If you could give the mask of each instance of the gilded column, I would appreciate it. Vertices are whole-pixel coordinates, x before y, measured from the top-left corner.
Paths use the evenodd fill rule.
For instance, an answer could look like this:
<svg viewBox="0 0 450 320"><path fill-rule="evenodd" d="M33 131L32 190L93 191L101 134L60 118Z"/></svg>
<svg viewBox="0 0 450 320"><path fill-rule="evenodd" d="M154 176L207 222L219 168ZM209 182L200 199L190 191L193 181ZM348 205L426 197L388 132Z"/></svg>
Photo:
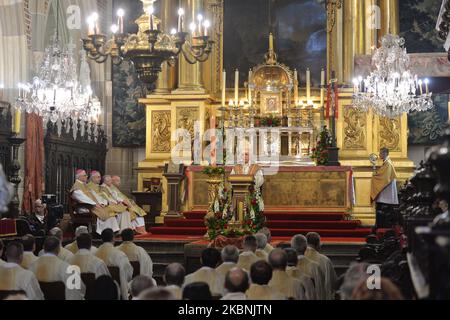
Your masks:
<svg viewBox="0 0 450 320"><path fill-rule="evenodd" d="M161 3L160 15L162 20L162 28L165 32L169 32L175 25L177 17L175 16L177 9L173 0L162 0ZM162 94L169 93L173 88L173 84L175 79L174 68L169 66L166 62L162 65L162 70L159 76L157 83L157 87L154 93Z"/></svg>
<svg viewBox="0 0 450 320"><path fill-rule="evenodd" d="M342 32L343 42L342 53L343 57L343 82L350 82L353 77L354 64L355 48L355 26L354 11L355 9L354 0L346 1L343 2L343 28Z"/></svg>
<svg viewBox="0 0 450 320"><path fill-rule="evenodd" d="M399 34L399 0L379 0L379 4L381 12L381 27L378 33L378 38L380 39L385 35L389 33L394 34Z"/></svg>
<svg viewBox="0 0 450 320"><path fill-rule="evenodd" d="M365 20L365 24L364 28L365 32L365 54L372 54L374 49L377 47L378 38L377 37L378 29L381 25L381 14L379 8L377 4L377 0L364 0Z"/></svg>
<svg viewBox="0 0 450 320"><path fill-rule="evenodd" d="M204 93L205 91L202 76L203 67L201 63L189 64L182 55L179 60L178 71L178 87L177 91L199 92ZM191 22L195 22L198 26L197 15L200 14L204 14L203 9L203 0L186 0L183 2L186 9L186 16L185 27L188 28Z"/></svg>

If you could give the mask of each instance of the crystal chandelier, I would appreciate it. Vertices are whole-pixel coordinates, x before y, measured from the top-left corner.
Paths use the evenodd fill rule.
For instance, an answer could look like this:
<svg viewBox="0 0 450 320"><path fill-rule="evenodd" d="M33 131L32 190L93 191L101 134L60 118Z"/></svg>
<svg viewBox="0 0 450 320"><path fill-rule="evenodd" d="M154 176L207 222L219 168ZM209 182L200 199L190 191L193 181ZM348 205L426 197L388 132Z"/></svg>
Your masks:
<svg viewBox="0 0 450 320"><path fill-rule="evenodd" d="M428 78L424 81L418 79L417 75L412 75L410 69L410 60L405 47L405 40L396 35L388 34L381 39L381 47L377 49L372 59L372 64L376 69L364 80L361 76L353 81L354 88L353 101L353 106L365 112L371 109L378 115L390 118L395 118L405 113L409 113L413 111L425 111L433 108L432 94L429 90L429 83Z"/></svg>
<svg viewBox="0 0 450 320"><path fill-rule="evenodd" d="M144 13L136 22L139 28L137 34L128 34L124 32L124 24L123 20L125 13L123 9L119 9L117 13L118 23L111 27L113 37L108 41L106 35L100 33L98 22L99 16L96 12L88 18L89 31L87 39L82 39L84 48L88 54L89 58L99 63L104 63L110 55L114 64L118 65L125 59L132 62L139 78L151 92L162 69L162 64L167 61L170 65L174 64L178 56L182 53L188 63L193 64L207 61L212 50L213 43L210 39L209 30L212 24L200 14L189 25L190 35L186 32L185 23L185 12L183 8L178 9L178 27L172 29L169 35L161 30L161 20L154 15L154 0L141 0L144 7Z"/></svg>
<svg viewBox="0 0 450 320"><path fill-rule="evenodd" d="M80 79L78 79L76 60L74 54L75 45L70 43L65 47L62 46L59 39L59 15L57 14L57 28L49 46L45 50L44 57L37 74L33 79L32 83L19 84L19 96L16 100L15 107L22 112L34 113L42 117L45 123L49 121L54 123L72 118L74 120L80 119L85 120L93 119L99 116L100 109L98 99L94 96L90 85L90 72L84 51L81 52ZM57 1L57 13L59 10L59 1Z"/></svg>

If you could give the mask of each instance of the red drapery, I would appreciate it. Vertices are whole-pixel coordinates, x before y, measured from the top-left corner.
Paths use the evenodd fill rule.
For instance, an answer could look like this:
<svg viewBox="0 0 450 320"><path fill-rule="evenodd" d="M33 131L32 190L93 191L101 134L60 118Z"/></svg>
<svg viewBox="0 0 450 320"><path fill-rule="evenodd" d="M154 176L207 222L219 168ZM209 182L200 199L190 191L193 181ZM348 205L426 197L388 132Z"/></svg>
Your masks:
<svg viewBox="0 0 450 320"><path fill-rule="evenodd" d="M43 176L44 154L44 131L42 118L34 114L26 114L26 132L25 155L25 170L24 189L22 205L23 214L31 214L34 210L34 201L42 197L43 191L44 178Z"/></svg>

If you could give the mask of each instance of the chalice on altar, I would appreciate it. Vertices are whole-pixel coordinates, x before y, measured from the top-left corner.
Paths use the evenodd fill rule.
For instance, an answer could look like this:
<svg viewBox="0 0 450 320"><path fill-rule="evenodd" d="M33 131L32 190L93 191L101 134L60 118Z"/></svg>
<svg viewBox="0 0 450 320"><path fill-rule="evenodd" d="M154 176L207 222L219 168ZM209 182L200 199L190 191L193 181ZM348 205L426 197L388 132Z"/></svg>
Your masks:
<svg viewBox="0 0 450 320"><path fill-rule="evenodd" d="M369 155L369 160L371 163L373 167L374 172L375 171L377 166L376 165L377 162L379 158L377 154L373 153Z"/></svg>

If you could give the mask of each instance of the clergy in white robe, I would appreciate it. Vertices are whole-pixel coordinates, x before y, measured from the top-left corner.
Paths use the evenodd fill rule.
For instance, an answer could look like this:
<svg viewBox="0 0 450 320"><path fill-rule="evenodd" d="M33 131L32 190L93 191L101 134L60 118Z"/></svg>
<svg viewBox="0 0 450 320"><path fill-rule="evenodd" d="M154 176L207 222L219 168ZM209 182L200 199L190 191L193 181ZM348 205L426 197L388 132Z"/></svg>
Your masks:
<svg viewBox="0 0 450 320"><path fill-rule="evenodd" d="M121 245L116 248L123 252L128 258L130 262L135 262L135 261L139 262L140 268L139 275L145 275L151 278L153 277L153 263L151 258L145 249L133 243L134 237L134 233L132 229L127 229L122 231L121 236L123 241Z"/></svg>
<svg viewBox="0 0 450 320"><path fill-rule="evenodd" d="M298 263L298 258L297 253L293 248L284 249L287 255L288 265L286 269L286 273L290 276L299 280L303 288L306 300L316 300L316 295L313 280L308 276L302 273L297 267Z"/></svg>
<svg viewBox="0 0 450 320"><path fill-rule="evenodd" d="M52 282L62 282L65 286L65 300L83 300L86 290L84 283L80 280L78 283L72 281L76 271L66 262L57 257L58 253L61 248L60 241L55 237L48 237L44 243L44 254L38 258L38 259L29 269L34 273L39 282L51 283Z"/></svg>
<svg viewBox="0 0 450 320"><path fill-rule="evenodd" d="M77 237L77 246L79 249L74 255L71 259L69 263L71 265L75 265L79 267L82 274L87 273L95 274L95 278L98 278L103 275L110 276L110 273L104 261L100 259L93 254L91 250L92 244L92 238L90 234L84 233Z"/></svg>
<svg viewBox="0 0 450 320"><path fill-rule="evenodd" d="M221 300L247 300L246 292L249 288L250 284L249 277L248 273L244 270L239 268L233 268L226 274L225 281L225 289L226 293Z"/></svg>
<svg viewBox="0 0 450 320"><path fill-rule="evenodd" d="M144 210L135 203L132 199L128 198L125 194L120 191L121 182L121 178L117 176L112 177L106 176L104 178L104 183L106 187L106 192L110 194L117 202L125 205L130 213L131 213L132 227L133 230L140 234L147 234L145 227L145 221L144 217L148 214Z"/></svg>
<svg viewBox="0 0 450 320"><path fill-rule="evenodd" d="M183 292L182 288L185 281L185 268L179 263L172 263L167 266L163 276L163 280L166 285L166 289L172 293L177 300L182 300L182 296Z"/></svg>
<svg viewBox="0 0 450 320"><path fill-rule="evenodd" d="M291 247L297 252L298 258L298 263L296 267L302 274L312 279L314 284L315 292L315 296L317 300L326 300L327 298L326 290L325 285L325 275L319 265L319 264L306 257L305 254L307 247L307 240L305 236L301 235L295 235L291 240Z"/></svg>
<svg viewBox="0 0 450 320"><path fill-rule="evenodd" d="M223 292L223 284L221 283L223 279L218 275L215 269L218 265L221 259L220 252L216 249L212 248L208 248L202 251L201 258L202 267L198 270L190 275L186 276L184 286L192 283L199 282L203 282L208 284L210 291L213 296L222 296Z"/></svg>
<svg viewBox="0 0 450 320"><path fill-rule="evenodd" d="M88 188L86 184L87 180L87 173L83 170L78 170L76 174L76 180L70 191L70 195L72 199L81 204L89 206L92 213L97 216L97 222L96 231L99 235L104 229L111 229L115 232L120 231L115 212L109 208L99 203L95 197Z"/></svg>
<svg viewBox="0 0 450 320"><path fill-rule="evenodd" d="M397 176L395 168L389 156L389 150L383 147L380 151L380 157L383 161L383 165L375 172L372 178L371 185L371 200L377 203L392 205L398 205L399 203L398 199L397 182Z"/></svg>
<svg viewBox="0 0 450 320"><path fill-rule="evenodd" d="M122 299L126 300L128 297L129 283L132 279L133 269L126 255L121 251L114 247L114 234L111 229L107 229L102 232L102 239L103 243L98 249L95 255L99 258L104 261L107 267L118 267L120 274L120 286Z"/></svg>
<svg viewBox="0 0 450 320"><path fill-rule="evenodd" d="M249 288L246 293L248 300L285 300L286 296L282 293L268 285L272 278L273 272L272 268L266 261L260 260L252 265L250 270L251 284Z"/></svg>
<svg viewBox="0 0 450 320"><path fill-rule="evenodd" d="M335 288L337 280L337 276L333 265L330 259L324 255L319 253L321 245L320 240L320 236L316 233L312 232L307 235L308 247L305 253L306 257L319 264L323 274L325 275L324 283L325 291L325 300L335 300Z"/></svg>
<svg viewBox="0 0 450 320"><path fill-rule="evenodd" d="M10 242L6 250L6 257L8 262L4 261L0 262L0 291L24 291L29 300L43 300L44 296L41 290L37 279L33 272L23 269L20 265L23 258L23 245L18 242Z"/></svg>
<svg viewBox="0 0 450 320"><path fill-rule="evenodd" d="M57 256L62 260L68 263L72 257L73 253L61 246L58 252ZM63 233L61 229L57 227L55 227L49 231L49 235L57 238L60 242L60 245L63 241ZM39 253L38 255L39 257L45 254L43 248Z"/></svg>
<svg viewBox="0 0 450 320"><path fill-rule="evenodd" d="M289 299L298 300L306 300L304 289L300 281L299 280L288 275L286 271L287 265L287 254L281 249L274 249L269 256L269 262L273 269L272 277L269 283L269 287L273 288L276 291L280 292Z"/></svg>
<svg viewBox="0 0 450 320"><path fill-rule="evenodd" d="M34 253L29 251L25 251L23 257L22 264L21 262L21 267L25 269L29 269L29 268L38 258Z"/></svg>
<svg viewBox="0 0 450 320"><path fill-rule="evenodd" d="M244 251L240 254L239 259L237 265L237 267L244 269L249 272L252 265L254 263L260 260L262 260L255 254L257 247L257 241L255 237L256 236L247 236L244 238L243 245L243 249Z"/></svg>
<svg viewBox="0 0 450 320"><path fill-rule="evenodd" d="M76 229L75 234L75 241L63 247L74 254L76 254L78 251L79 250L76 239L82 234L89 234L88 228L85 226L80 226ZM97 248L96 247L91 245L90 251L91 251L94 255L97 250Z"/></svg>
<svg viewBox="0 0 450 320"><path fill-rule="evenodd" d="M222 286L224 290L223 291L223 296L227 293L225 288L224 285L227 274L230 270L237 267L237 263L239 259L239 251L237 247L235 246L229 245L225 247L224 247L221 252L221 260L224 262L216 268L216 272L221 279Z"/></svg>
<svg viewBox="0 0 450 320"><path fill-rule="evenodd" d="M29 266L37 260L37 256L33 253L36 249L35 241L35 237L29 234L22 237L22 242L24 249L23 259L22 260L21 267L25 269L29 269Z"/></svg>

